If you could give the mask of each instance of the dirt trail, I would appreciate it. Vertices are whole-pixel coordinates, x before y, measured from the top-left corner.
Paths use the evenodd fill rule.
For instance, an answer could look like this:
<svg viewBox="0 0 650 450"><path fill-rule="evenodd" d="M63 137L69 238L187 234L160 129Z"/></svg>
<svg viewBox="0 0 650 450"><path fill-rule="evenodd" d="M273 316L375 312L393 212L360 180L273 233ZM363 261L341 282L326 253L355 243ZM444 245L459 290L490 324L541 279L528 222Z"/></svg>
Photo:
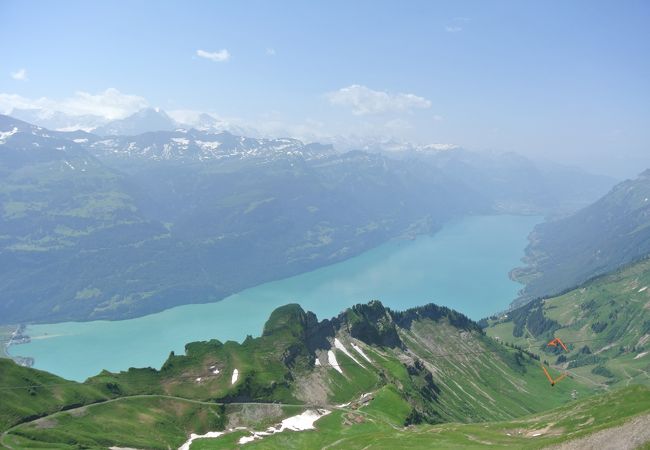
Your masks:
<svg viewBox="0 0 650 450"><path fill-rule="evenodd" d="M627 450L635 449L650 441L650 414L646 414L632 419L620 426L606 429L592 434L586 437L567 442L556 446L547 447L548 449L557 450L587 450L598 448L613 450Z"/></svg>

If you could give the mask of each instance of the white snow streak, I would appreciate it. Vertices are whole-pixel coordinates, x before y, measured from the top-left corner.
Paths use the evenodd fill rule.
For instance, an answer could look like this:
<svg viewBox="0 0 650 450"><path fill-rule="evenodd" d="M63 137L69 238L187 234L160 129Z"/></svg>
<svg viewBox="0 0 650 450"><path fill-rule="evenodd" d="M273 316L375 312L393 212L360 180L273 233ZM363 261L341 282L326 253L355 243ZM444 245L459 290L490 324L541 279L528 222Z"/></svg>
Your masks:
<svg viewBox="0 0 650 450"><path fill-rule="evenodd" d="M337 338L335 338L334 341L335 346L338 350L342 351L345 355L352 359L355 363L364 368L366 368L349 352Z"/></svg>
<svg viewBox="0 0 650 450"><path fill-rule="evenodd" d="M189 436L191 437L177 450L190 450L191 445L192 443L195 439L206 438L216 438L226 433L222 432L209 432L202 435L200 435L193 433Z"/></svg>
<svg viewBox="0 0 650 450"><path fill-rule="evenodd" d="M372 362L371 360L360 347L353 343L351 344L353 348L353 349L359 353L366 361L372 364Z"/></svg>
<svg viewBox="0 0 650 450"><path fill-rule="evenodd" d="M340 373L343 374L343 372L338 363L336 359L336 357L333 351L332 350L328 350L328 361L329 365Z"/></svg>
<svg viewBox="0 0 650 450"><path fill-rule="evenodd" d="M233 385L237 382L239 375L239 373L238 369L234 369L233 374L232 372L231 384Z"/></svg>

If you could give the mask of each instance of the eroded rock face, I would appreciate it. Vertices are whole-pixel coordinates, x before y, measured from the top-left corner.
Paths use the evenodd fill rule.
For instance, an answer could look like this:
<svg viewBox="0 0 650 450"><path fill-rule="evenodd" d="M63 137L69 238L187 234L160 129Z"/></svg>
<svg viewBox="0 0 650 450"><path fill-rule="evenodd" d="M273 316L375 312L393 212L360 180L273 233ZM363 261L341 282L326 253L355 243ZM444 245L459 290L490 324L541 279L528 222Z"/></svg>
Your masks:
<svg viewBox="0 0 650 450"><path fill-rule="evenodd" d="M345 324L351 336L366 343L389 347L405 347L400 339L394 322L389 310L382 305L379 301L372 301L367 304L355 305L347 311L338 316L338 320Z"/></svg>

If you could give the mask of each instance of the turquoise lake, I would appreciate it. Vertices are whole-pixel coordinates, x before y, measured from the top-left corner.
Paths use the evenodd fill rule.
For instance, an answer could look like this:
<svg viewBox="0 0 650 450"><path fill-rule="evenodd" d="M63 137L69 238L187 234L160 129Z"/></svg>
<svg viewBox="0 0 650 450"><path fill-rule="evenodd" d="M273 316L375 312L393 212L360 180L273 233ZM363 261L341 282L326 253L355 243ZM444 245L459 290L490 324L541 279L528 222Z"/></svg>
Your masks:
<svg viewBox="0 0 650 450"><path fill-rule="evenodd" d="M133 367L160 367L171 351L182 353L186 342L212 339L241 341L249 334L256 336L260 334L264 323L273 309L287 303L300 303L304 309L314 311L320 319L334 316L350 305L378 299L391 308L399 310L432 302L453 308L476 320L505 309L514 298L521 286L508 278L509 271L520 264L528 236L534 225L541 221L540 217L500 215L470 217L450 223L433 236L421 236L414 240L394 240L348 260L293 277L263 284L243 291L216 303L181 306L140 318L121 321L74 322L27 326L27 334L33 338L31 343L9 347L12 355L35 357L35 368L46 370L69 379L82 380L104 369L118 371Z"/></svg>

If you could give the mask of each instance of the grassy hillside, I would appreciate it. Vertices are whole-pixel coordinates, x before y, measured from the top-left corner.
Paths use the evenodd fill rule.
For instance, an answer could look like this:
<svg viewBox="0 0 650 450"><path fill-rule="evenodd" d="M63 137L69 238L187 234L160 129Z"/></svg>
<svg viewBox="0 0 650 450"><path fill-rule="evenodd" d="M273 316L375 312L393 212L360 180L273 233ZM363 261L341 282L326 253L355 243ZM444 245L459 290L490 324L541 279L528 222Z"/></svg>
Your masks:
<svg viewBox="0 0 650 450"><path fill-rule="evenodd" d="M609 394L594 397L546 412L511 421L474 424L460 424L422 425L404 428L400 426L400 401L387 390L382 392L369 404L354 411L337 411L317 421L317 431L287 432L271 436L246 444L246 448L261 449L285 448L380 449L409 448L419 449L442 448L455 449L462 448L509 447L521 449L535 449L585 438L600 431L598 443L607 449L626 440L639 445L650 440L650 434L642 428L650 424L650 389L638 385ZM236 447L238 439L249 434L242 431L217 438L196 440L191 450L223 449ZM639 418L639 425L633 428L621 428L633 418Z"/></svg>
<svg viewBox="0 0 650 450"><path fill-rule="evenodd" d="M627 385L634 383L650 384L650 259L646 259L610 274L591 281L560 296L535 301L510 312L505 316L491 320L486 330L487 334L538 353L558 367L570 370L577 377L600 387ZM545 345L553 337L559 337L568 343L569 353L550 348Z"/></svg>
<svg viewBox="0 0 650 450"><path fill-rule="evenodd" d="M518 304L540 296L554 295L566 289L571 288L595 276L607 273L642 258L650 253L650 169L640 174L638 178L620 183L598 201L568 217L538 225L531 235L526 258L527 266L513 271L513 277L526 284Z"/></svg>
<svg viewBox="0 0 650 450"><path fill-rule="evenodd" d="M10 359L0 358L0 431L4 430L15 424L49 414L64 409L106 400L110 397L110 393L103 392L101 387L93 385L84 385L68 381L46 372L20 366Z"/></svg>
<svg viewBox="0 0 650 450"><path fill-rule="evenodd" d="M133 448L178 448L191 432L206 432L210 430L223 428L225 421L224 407L220 405L193 402L185 399L146 397L131 397L96 405L92 405L53 415L16 428L5 439L3 445L18 448L52 445L60 449L97 448L113 446L127 446Z"/></svg>
<svg viewBox="0 0 650 450"><path fill-rule="evenodd" d="M238 426L252 427L288 416L292 404L295 414L307 408L337 409L351 414L347 421L364 421L353 412L374 404L369 413L391 423L398 430L407 425L508 420L562 405L592 393L590 389L571 377L552 388L546 380L534 355L502 345L485 336L478 325L457 312L433 304L398 313L385 308L378 301L353 307L334 318L319 322L314 315L293 304L276 309L266 324L261 337L246 339L243 343L211 341L187 344L185 355L171 355L159 371L147 368L118 373L103 372L82 384L68 382L44 373L5 362L15 375L3 381L2 387L17 387L0 391L6 442L14 442L17 449L27 446L24 440L70 445L163 448L178 446L193 432L217 431ZM51 415L55 411L71 408L69 412ZM13 424L26 420L30 422L12 428ZM248 407L245 413L231 409ZM84 406L95 401L103 402L90 407ZM142 426L133 427L134 417ZM335 420L327 416L322 421Z"/></svg>

